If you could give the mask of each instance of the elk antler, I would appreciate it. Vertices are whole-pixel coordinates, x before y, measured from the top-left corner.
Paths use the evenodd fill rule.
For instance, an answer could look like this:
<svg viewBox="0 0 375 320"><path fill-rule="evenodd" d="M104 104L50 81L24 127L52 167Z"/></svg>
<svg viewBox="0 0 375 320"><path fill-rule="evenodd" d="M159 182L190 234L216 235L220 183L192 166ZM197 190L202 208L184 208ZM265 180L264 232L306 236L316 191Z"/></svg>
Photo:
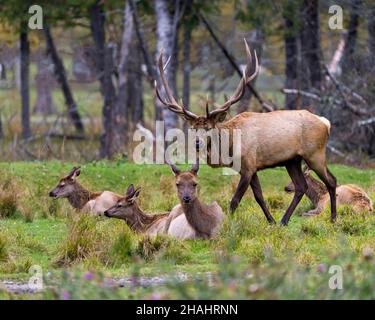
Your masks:
<svg viewBox="0 0 375 320"><path fill-rule="evenodd" d="M239 101L242 97L245 91L246 85L256 77L259 71L259 66L256 51L254 51L255 55L255 70L251 75L252 58L250 50L245 38L244 40L246 51L246 55L247 59L246 68L243 74L243 76L238 86L235 91L234 95L229 98L224 104L220 105L214 105L217 109L210 112L208 116L209 117L215 116L219 114L227 111L231 106Z"/></svg>
<svg viewBox="0 0 375 320"><path fill-rule="evenodd" d="M173 95L172 91L167 82L164 72L170 61L170 56L164 66L163 59L163 50L162 48L158 61L158 66L160 74L161 81L163 85L166 95L166 99L163 99L157 85L157 81L155 79L154 85L156 94L161 103L167 107L171 111L184 116L186 120L190 119L192 120L198 118L198 116L188 110L186 110L182 103L178 104Z"/></svg>

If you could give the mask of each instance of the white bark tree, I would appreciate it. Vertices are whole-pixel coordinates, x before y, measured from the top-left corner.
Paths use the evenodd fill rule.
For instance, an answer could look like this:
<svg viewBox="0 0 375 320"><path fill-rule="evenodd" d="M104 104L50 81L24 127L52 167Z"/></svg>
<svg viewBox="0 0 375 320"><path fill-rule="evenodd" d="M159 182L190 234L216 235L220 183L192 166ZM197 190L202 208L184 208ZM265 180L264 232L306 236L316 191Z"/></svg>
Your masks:
<svg viewBox="0 0 375 320"><path fill-rule="evenodd" d="M176 52L174 49L175 42L174 35L178 32L174 29L175 25L172 17L169 12L168 4L171 2L167 0L154 0L154 8L156 16L157 26L156 30L157 34L157 60L161 50L163 49L164 55L164 61L166 61L167 57L171 57L170 65L171 67L175 64L174 59L177 59ZM165 129L175 128L177 125L177 116L175 113L171 112L162 106L158 100L158 106L162 111L163 118L165 122ZM168 68L166 72L167 81L168 81L174 93L174 96L177 97L175 78L176 69Z"/></svg>

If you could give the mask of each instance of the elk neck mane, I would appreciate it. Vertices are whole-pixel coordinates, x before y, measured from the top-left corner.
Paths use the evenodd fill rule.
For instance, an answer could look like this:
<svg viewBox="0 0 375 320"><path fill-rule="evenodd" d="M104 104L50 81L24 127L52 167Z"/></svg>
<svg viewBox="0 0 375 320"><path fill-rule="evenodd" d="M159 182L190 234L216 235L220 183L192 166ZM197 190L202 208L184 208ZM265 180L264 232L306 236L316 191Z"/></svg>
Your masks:
<svg viewBox="0 0 375 320"><path fill-rule="evenodd" d="M215 216L210 212L210 208L206 205L202 203L196 198L192 203L188 205L181 203L182 210L185 214L187 220L191 227L199 233L208 236L210 236L212 225L215 224Z"/></svg>
<svg viewBox="0 0 375 320"><path fill-rule="evenodd" d="M136 231L141 232L145 232L153 224L159 220L166 217L169 213L159 214L149 214L145 212L144 212L135 202L133 211L134 213L132 219L126 220L126 221L130 228Z"/></svg>
<svg viewBox="0 0 375 320"><path fill-rule="evenodd" d="M67 198L69 202L74 208L79 210L83 209L86 204L91 200L96 199L101 193L90 192L77 182L75 182L74 185L75 191L70 195Z"/></svg>

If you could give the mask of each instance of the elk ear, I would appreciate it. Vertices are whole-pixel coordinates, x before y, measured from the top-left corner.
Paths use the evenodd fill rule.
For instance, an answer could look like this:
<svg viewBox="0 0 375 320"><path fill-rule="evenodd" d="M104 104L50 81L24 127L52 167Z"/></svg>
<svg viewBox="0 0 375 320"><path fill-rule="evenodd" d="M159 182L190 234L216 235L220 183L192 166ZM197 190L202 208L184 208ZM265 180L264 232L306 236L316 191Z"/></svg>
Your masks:
<svg viewBox="0 0 375 320"><path fill-rule="evenodd" d="M171 163L169 163L170 168L171 166L172 171L175 176L179 175L181 172L176 166L175 164Z"/></svg>
<svg viewBox="0 0 375 320"><path fill-rule="evenodd" d="M303 173L308 174L310 174L311 169L306 165L304 165L303 168Z"/></svg>
<svg viewBox="0 0 375 320"><path fill-rule="evenodd" d="M132 195L129 195L129 199L128 197L127 201L132 204L135 202L139 195L141 190L140 186L139 188L138 188L134 191Z"/></svg>
<svg viewBox="0 0 375 320"><path fill-rule="evenodd" d="M127 189L126 194L126 196L132 196L134 194L135 190L134 185L132 184L130 184Z"/></svg>
<svg viewBox="0 0 375 320"><path fill-rule="evenodd" d="M215 123L222 122L224 122L226 118L227 114L227 112L224 112L220 113L214 116L213 119Z"/></svg>
<svg viewBox="0 0 375 320"><path fill-rule="evenodd" d="M81 167L74 167L70 173L69 176L70 179L74 180L79 176L81 171L80 168Z"/></svg>
<svg viewBox="0 0 375 320"><path fill-rule="evenodd" d="M199 170L199 161L197 161L192 167L190 171L195 175L197 175L197 174Z"/></svg>

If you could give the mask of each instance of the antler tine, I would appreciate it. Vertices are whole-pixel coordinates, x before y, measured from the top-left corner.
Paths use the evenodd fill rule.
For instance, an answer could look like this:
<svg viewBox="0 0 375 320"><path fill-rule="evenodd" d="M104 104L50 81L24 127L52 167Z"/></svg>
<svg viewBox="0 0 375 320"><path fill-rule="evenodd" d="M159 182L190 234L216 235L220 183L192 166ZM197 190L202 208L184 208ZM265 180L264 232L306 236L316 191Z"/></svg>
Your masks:
<svg viewBox="0 0 375 320"><path fill-rule="evenodd" d="M234 95L229 98L224 104L220 105L215 104L216 110L210 112L210 116L216 115L220 113L226 112L230 107L232 105L238 102L242 97L245 91L246 85L256 77L259 71L259 67L258 58L255 50L254 49L255 70L251 75L252 58L252 56L248 45L246 39L244 39L246 54L246 59L247 61L245 70L239 84L236 89Z"/></svg>
<svg viewBox="0 0 375 320"><path fill-rule="evenodd" d="M168 84L164 71L165 71L171 59L171 57L168 58L165 64L163 62L163 49L162 49L159 56L158 62L158 66L160 74L161 81L164 88L167 98L163 99L157 85L156 79L154 84L155 88L156 95L163 105L167 106L170 111L183 115L187 118L194 119L198 117L198 116L191 112L185 109L182 103L178 105L178 103L174 97L171 89Z"/></svg>

